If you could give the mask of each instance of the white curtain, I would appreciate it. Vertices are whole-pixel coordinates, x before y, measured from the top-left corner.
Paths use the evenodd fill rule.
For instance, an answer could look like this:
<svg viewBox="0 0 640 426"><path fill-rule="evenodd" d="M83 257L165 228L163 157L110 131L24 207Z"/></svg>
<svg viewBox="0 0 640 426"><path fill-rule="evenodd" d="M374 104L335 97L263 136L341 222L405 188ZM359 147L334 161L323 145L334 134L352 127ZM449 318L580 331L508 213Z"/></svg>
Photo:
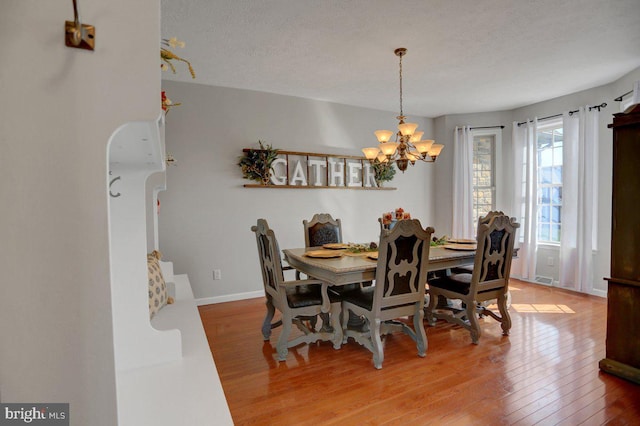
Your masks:
<svg viewBox="0 0 640 426"><path fill-rule="evenodd" d="M597 248L597 215L598 197L597 193L598 177L597 173L598 125L599 113L595 108L592 112L586 107L573 114L565 113L563 117L564 138L563 143L563 196L562 200L559 286L589 293L593 290L592 252Z"/></svg>
<svg viewBox="0 0 640 426"><path fill-rule="evenodd" d="M453 176L453 215L452 236L456 238L475 238L474 221L478 219L473 217L473 136L469 126L456 127L454 134L454 153Z"/></svg>
<svg viewBox="0 0 640 426"><path fill-rule="evenodd" d="M519 212L518 222L520 222L519 239L515 244L520 248L517 257L513 259L511 275L527 280L535 281L537 248L537 166L537 118L519 126L517 122L513 122L513 135L514 193L514 204L512 208L512 212Z"/></svg>

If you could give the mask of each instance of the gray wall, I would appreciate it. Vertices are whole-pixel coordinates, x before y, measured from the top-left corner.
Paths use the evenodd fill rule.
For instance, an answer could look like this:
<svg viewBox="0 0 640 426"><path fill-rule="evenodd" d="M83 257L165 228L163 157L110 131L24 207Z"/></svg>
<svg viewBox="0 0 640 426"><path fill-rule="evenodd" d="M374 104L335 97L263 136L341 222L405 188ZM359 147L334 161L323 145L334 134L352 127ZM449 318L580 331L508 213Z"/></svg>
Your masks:
<svg viewBox="0 0 640 426"><path fill-rule="evenodd" d="M398 187L396 191L373 191L334 189L244 189L243 184L252 182L243 179L237 163L244 147L256 147L258 138L280 149L310 152L361 155L360 148L377 144L373 131L381 128L394 129L397 124L396 113L364 109L325 102L265 93L167 81L163 81L163 87L173 101L183 103L167 114L166 135L167 150L177 158L177 166L167 170L167 191L160 193L160 248L165 258L175 261L176 273L188 273L197 298L203 298L261 291L262 287L254 235L250 230L258 218L265 218L276 232L281 248L304 246L302 220L311 218L314 213L326 212L343 221L344 241L359 242L377 241L379 236L378 218L383 212L402 207L425 225L433 225L435 207L432 203L433 193L434 165L419 163L404 174L398 172L389 186ZM431 119L417 119L421 129L425 130L425 138L433 136L433 124ZM213 281L212 269L221 269L222 279Z"/></svg>
<svg viewBox="0 0 640 426"><path fill-rule="evenodd" d="M606 297L606 284L603 278L609 276L610 268L611 207L612 147L612 132L606 126L612 122L612 114L619 112L619 103L612 100L620 95L632 89L634 81L640 80L640 67L613 83L568 95L514 110L513 115L513 120L519 122L536 117L543 117L564 112L568 110L574 110L581 106L590 105L597 105L603 102L608 104L607 108L601 110L600 117L599 147L598 154L599 167L598 172L599 179L598 194L599 198L598 221L598 248L594 253L594 266L593 283L594 293ZM553 277L557 280L557 271L558 259L554 258L554 267L547 267L548 256L553 258L554 250L545 249L539 253L538 266L538 273L544 275L555 273Z"/></svg>
<svg viewBox="0 0 640 426"><path fill-rule="evenodd" d="M63 23L74 16L71 2L45 2L33 0L3 2L0 17L0 30L5 36L1 49L4 60L0 72L0 91L2 98L0 125L0 253L0 401L5 402L69 402L71 425L116 425L116 405L108 251L106 146L111 133L126 121L154 119L159 112L160 75L158 70L159 2L155 0L98 2L82 1L82 21L96 26L96 50L92 52L64 47Z"/></svg>
<svg viewBox="0 0 640 426"><path fill-rule="evenodd" d="M261 288L255 243L249 229L260 216L266 218L275 230L282 248L304 245L301 221L317 212L328 212L343 220L344 240L358 242L378 239L378 226L376 220L381 212L403 207L427 225L435 226L435 236L450 235L452 216L453 129L463 125L480 126L505 125L502 134L503 174L505 181L497 209L510 210L509 196L513 189L511 150L512 122L555 114L587 104L609 103L609 107L601 113L600 167L599 251L595 253L594 286L596 294L606 295L606 287L602 279L609 271L611 172L611 133L606 127L618 106L612 99L629 90L640 75L640 68L610 84L510 111L444 116L433 119L417 119L427 138L432 138L446 146L436 164L420 164L397 177L390 185L397 187L398 191L386 191L247 189L236 164L243 147L255 147L259 138L280 149L343 154L360 154L360 148L375 144L373 131L380 128L393 129L395 113L372 110L273 94L168 81L162 83L171 99L184 104L172 110L167 117L167 150L177 158L178 164L168 170L167 191L160 194L162 205L160 216L160 247L166 258L175 261L177 273L189 273L196 297L217 301L241 297L241 293L259 292ZM222 269L222 281L212 280L212 269ZM541 261L546 265L549 255L545 251Z"/></svg>
<svg viewBox="0 0 640 426"><path fill-rule="evenodd" d="M503 169L504 176L508 176L512 169L509 160L511 156L511 129L512 117L510 112L491 112L487 113L465 114L441 116L436 119L436 133L439 141L450 148L440 156L436 165L436 181L435 196L439 207L436 213L435 226L442 230L444 234L451 235L453 215L453 166L454 152L453 147L455 126L466 126L477 127L505 125L501 132L502 157L503 161L499 166ZM499 185L500 192L496 194L498 200L503 200L496 205L497 209L508 212L510 205L504 203L511 192L511 185Z"/></svg>
<svg viewBox="0 0 640 426"><path fill-rule="evenodd" d="M594 294L606 297L606 284L602 278L608 276L610 260L611 195L612 143L611 131L606 127L612 120L612 114L619 111L619 103L612 100L633 87L633 82L640 79L640 69L636 69L613 83L516 109L511 111L443 116L435 119L436 135L441 143L452 144L454 128L461 125L482 126L501 124L505 125L502 134L503 163L505 182L502 199L506 201L513 190L512 137L512 122L519 122L536 117L543 117L557 114L586 105L595 105L605 102L609 105L600 113L599 154L599 183L598 236L599 246L594 255ZM436 169L436 187L434 191L439 204L448 207L437 210L434 223L437 228L450 231L452 216L452 185L453 149L449 149L439 160ZM545 246L538 250L537 274L558 280L559 253L557 247ZM500 210L511 211L510 202L495 206Z"/></svg>

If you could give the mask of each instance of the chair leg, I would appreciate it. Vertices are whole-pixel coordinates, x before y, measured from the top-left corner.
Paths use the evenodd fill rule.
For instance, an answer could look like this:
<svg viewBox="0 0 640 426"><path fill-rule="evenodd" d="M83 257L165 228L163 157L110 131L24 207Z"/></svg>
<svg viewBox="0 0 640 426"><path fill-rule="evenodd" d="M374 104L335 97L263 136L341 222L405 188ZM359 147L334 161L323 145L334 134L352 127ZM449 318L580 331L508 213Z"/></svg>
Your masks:
<svg viewBox="0 0 640 426"><path fill-rule="evenodd" d="M507 305L508 301L506 294L498 297L498 301L497 302L498 306L501 316L501 327L503 331L503 335L508 336L510 331L511 325L512 325L510 316Z"/></svg>
<svg viewBox="0 0 640 426"><path fill-rule="evenodd" d="M424 313L422 309L418 309L418 312L415 313L413 317L414 328L416 336L416 341L418 353L419 357L425 357L428 345L428 343L424 327L423 321L424 317Z"/></svg>
<svg viewBox="0 0 640 426"><path fill-rule="evenodd" d="M264 341L269 341L271 333L271 329L281 324L278 322L272 326L271 321L275 314L275 308L272 302L271 297L267 296L265 304L266 304L267 311L262 327L262 332Z"/></svg>
<svg viewBox="0 0 640 426"><path fill-rule="evenodd" d="M319 316L321 317L322 321L322 326L320 330L322 332L332 332L331 327L331 322L332 318L330 317L330 313L320 313ZM331 306L331 312L333 312L333 306ZM317 321L317 317L315 317L316 319Z"/></svg>
<svg viewBox="0 0 640 426"><path fill-rule="evenodd" d="M283 328L282 330L276 346L278 355L278 361L286 361L288 353L288 347L287 347L289 335L290 335L292 322L291 318L287 317L286 319L283 315Z"/></svg>
<svg viewBox="0 0 640 426"><path fill-rule="evenodd" d="M384 355L382 343L381 338L381 323L380 319L375 319L374 327L370 330L371 336L371 340L373 352L373 359L374 365L376 369L381 369L384 359Z"/></svg>
<svg viewBox="0 0 640 426"><path fill-rule="evenodd" d="M429 326L435 326L436 322L433 312L435 310L437 303L438 296L433 294L434 293L430 293L428 306L426 308L426 316L427 322Z"/></svg>
<svg viewBox="0 0 640 426"><path fill-rule="evenodd" d="M466 303L466 314L469 325L470 332L473 345L474 344L478 344L481 334L481 330L478 319L476 311L476 305L475 301L471 301Z"/></svg>

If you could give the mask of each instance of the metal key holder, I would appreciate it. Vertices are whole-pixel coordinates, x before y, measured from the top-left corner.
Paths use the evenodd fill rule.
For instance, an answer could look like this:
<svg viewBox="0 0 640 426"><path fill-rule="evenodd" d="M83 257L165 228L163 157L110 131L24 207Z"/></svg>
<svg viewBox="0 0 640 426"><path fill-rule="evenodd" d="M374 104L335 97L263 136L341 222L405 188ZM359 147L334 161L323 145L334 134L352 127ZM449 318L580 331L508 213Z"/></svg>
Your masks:
<svg viewBox="0 0 640 426"><path fill-rule="evenodd" d="M74 21L65 21L65 43L67 47L79 48L93 51L95 44L95 30L94 26L80 23L78 9L76 0L73 0L74 14Z"/></svg>

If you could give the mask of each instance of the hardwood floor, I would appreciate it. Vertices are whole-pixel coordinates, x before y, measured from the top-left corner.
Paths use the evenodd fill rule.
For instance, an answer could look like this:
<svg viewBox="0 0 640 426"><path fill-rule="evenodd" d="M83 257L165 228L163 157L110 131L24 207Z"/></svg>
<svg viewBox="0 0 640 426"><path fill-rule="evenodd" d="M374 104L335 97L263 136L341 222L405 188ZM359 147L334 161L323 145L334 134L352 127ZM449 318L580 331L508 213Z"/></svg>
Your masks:
<svg viewBox="0 0 640 426"><path fill-rule="evenodd" d="M478 345L473 345L466 330L439 320L435 327L425 326L429 344L426 358L418 358L414 344L408 336L397 334L386 336L383 370L373 368L371 353L351 340L338 351L328 341L291 348L286 362L276 362L275 345L280 329L275 329L270 342L263 342L260 329L265 312L264 298L202 306L200 312L235 425L317 425L324 424L361 425L425 425L432 424L473 425L477 424L554 425L640 424L640 386L598 371L598 362L605 354L606 300L599 298L511 280L513 328L509 337L502 336L499 324L491 318L481 319L483 334Z"/></svg>

